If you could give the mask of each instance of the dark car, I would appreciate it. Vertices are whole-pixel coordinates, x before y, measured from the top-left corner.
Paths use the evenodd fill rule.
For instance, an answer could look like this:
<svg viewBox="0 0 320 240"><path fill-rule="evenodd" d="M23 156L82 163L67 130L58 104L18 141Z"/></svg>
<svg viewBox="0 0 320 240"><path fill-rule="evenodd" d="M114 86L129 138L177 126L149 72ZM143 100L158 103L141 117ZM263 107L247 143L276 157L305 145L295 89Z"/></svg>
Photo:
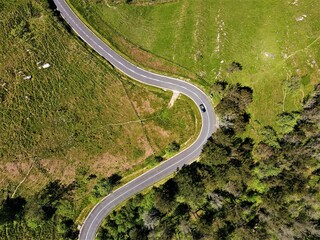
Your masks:
<svg viewBox="0 0 320 240"><path fill-rule="evenodd" d="M199 105L202 112L206 112L206 108L205 108L204 104L201 104Z"/></svg>

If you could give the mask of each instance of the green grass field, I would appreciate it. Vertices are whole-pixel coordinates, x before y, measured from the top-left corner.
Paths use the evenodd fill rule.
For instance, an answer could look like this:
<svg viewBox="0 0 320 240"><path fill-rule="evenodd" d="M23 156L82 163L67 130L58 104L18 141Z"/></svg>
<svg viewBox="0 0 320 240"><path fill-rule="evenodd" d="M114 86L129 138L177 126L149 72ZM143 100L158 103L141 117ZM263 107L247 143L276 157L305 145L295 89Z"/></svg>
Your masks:
<svg viewBox="0 0 320 240"><path fill-rule="evenodd" d="M213 98L216 102L220 99L215 92L211 92L211 88L216 80L223 80L252 87L254 91L254 100L249 109L251 116L251 123L247 133L258 140L260 129L267 124L282 132L276 123L278 113L296 111L301 110L301 103L304 97L309 94L313 87L319 80L319 65L320 27L318 13L320 2L316 0L304 1L268 1L251 0L236 2L229 0L202 0L194 1L184 0L161 3L156 1L151 4L139 1L133 1L131 5L120 1L102 1L88 2L73 0L68 0L72 5L91 26L95 29L109 42L134 61L149 68L175 75L179 75L189 78L194 82L213 94ZM230 73L230 64L234 61L239 62L243 67L242 71ZM148 54L152 54L152 60L149 60Z"/></svg>
<svg viewBox="0 0 320 240"><path fill-rule="evenodd" d="M0 1L0 10L1 14L0 25L2 36L0 40L0 110L1 122L0 155L1 163L0 186L8 192L13 192L31 168L30 174L18 189L17 194L28 195L44 186L47 182L58 178L65 182L74 181L78 168L88 168L90 172L100 177L107 176L115 172L124 172L138 164L142 164L147 157L161 153L173 141L190 144L192 139L197 136L199 125L197 123L199 116L190 100L181 96L170 109L168 106L172 93L138 84L113 69L83 43L65 30L63 26L51 13L46 3L27 1ZM40 68L47 63L51 64L49 68Z"/></svg>
<svg viewBox="0 0 320 240"><path fill-rule="evenodd" d="M2 190L0 196L0 239L47 239L66 239L69 230L76 235L76 226L74 222L78 223L101 197L94 196L94 188L100 180L116 173L121 175L125 181L156 164L155 156L164 156L166 148L174 141L178 142L182 148L191 144L200 130L200 114L196 105L184 96L179 96L172 107L168 107L173 92L146 86L129 79L115 69L74 35L52 11L47 1L25 0L14 0L8 1L0 0L0 94L0 186ZM25 200L21 215L14 215L14 220L7 217L14 212L6 208L6 199L14 201L20 198ZM55 180L61 181L48 195L50 200L40 197ZM64 186L77 186L70 193L72 197L61 198L59 191L67 192ZM44 206L52 205L53 215L47 218Z"/></svg>

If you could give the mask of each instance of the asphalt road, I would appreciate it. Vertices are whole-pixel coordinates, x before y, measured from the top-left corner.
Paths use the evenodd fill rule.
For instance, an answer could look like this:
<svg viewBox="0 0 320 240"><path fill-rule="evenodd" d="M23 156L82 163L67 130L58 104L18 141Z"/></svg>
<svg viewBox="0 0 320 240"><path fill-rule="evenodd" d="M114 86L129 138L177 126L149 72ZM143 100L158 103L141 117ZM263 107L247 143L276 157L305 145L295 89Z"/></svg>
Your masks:
<svg viewBox="0 0 320 240"><path fill-rule="evenodd" d="M58 10L66 21L83 41L90 45L94 50L107 60L115 67L128 76L140 82L164 89L177 91L191 98L197 105L204 104L207 112L202 112L199 107L202 118L202 125L200 133L195 142L189 147L165 162L143 174L120 188L116 190L107 196L94 207L85 220L80 231L79 239L84 240L94 239L98 229L103 220L117 205L126 200L135 194L150 186L171 174L179 168L186 164L190 163L199 157L203 146L208 138L212 135L216 128L216 118L211 104L209 99L204 92L197 87L185 81L178 79L157 74L147 71L136 66L129 62L113 50L102 41L93 33L89 29L75 14L64 0L54 0Z"/></svg>

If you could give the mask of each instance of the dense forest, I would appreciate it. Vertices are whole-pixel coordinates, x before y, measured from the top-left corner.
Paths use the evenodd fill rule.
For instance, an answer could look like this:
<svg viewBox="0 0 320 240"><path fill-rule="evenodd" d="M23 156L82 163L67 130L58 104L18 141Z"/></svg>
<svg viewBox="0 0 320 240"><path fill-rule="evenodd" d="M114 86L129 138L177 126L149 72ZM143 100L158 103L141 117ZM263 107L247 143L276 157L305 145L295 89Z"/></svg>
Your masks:
<svg viewBox="0 0 320 240"><path fill-rule="evenodd" d="M76 180L70 184L64 184L57 180L51 181L42 189L34 194L31 198L27 199L21 196L9 196L0 202L0 239L49 239L77 239L79 231L75 222L81 211L89 205L96 202L102 197L108 195L113 188L119 183L121 176L116 173L106 178L102 178L93 185L94 181L97 177L85 170L79 171ZM77 195L84 196L82 204L77 197ZM88 191L87 185L92 186L92 190Z"/></svg>
<svg viewBox="0 0 320 240"><path fill-rule="evenodd" d="M155 187L145 195L140 194L127 202L124 206L110 214L105 221L99 234L99 239L320 239L320 193L319 189L320 169L319 157L320 141L320 84L316 88L313 95L306 98L301 113L281 113L278 122L284 134L280 136L270 127L265 127L264 133L265 139L259 143L255 143L244 134L247 124L250 120L250 115L246 113L246 106L252 101L252 92L250 88L239 86L227 86L222 81L216 86L225 95L216 109L220 117L220 128L209 140L203 150L201 160L179 170L175 176L159 187Z"/></svg>

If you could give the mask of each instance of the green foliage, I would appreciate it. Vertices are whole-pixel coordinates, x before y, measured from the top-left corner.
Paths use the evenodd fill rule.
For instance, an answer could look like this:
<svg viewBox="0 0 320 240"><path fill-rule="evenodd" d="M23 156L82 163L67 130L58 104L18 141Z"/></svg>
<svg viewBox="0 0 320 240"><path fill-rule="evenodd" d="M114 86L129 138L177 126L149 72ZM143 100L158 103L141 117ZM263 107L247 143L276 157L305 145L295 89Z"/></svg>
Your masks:
<svg viewBox="0 0 320 240"><path fill-rule="evenodd" d="M161 156L155 156L154 159L157 163L159 163L163 161L165 159Z"/></svg>
<svg viewBox="0 0 320 240"><path fill-rule="evenodd" d="M169 212L174 208L176 204L175 201L176 195L178 191L178 184L174 181L171 179L159 188L157 188L153 191L155 191L154 196L154 203L156 208L160 210L160 212L164 213L168 213Z"/></svg>
<svg viewBox="0 0 320 240"><path fill-rule="evenodd" d="M100 197L108 195L111 191L112 189L112 185L111 185L109 180L105 178L103 179L102 179L94 186L93 190L93 194L96 198L100 198Z"/></svg>
<svg viewBox="0 0 320 240"><path fill-rule="evenodd" d="M320 149L320 124L317 120L320 115L320 84L316 89L315 94L307 101L299 121L295 125L292 131L280 138L275 137L272 128L266 128L269 132L264 141L256 144L250 138L240 138L236 127L238 121L234 121L235 125L222 126L209 140L205 146L200 161L184 167L171 179L161 186L142 196L137 197L127 205L112 213L112 219L117 219L123 215L135 215L135 225L130 225L127 229L121 228L123 236L128 236L132 229L147 227L141 233L140 239L150 238L176 239L207 239L318 239L320 235L320 205L319 201L320 181L320 156L316 149ZM109 238L117 239L120 235L111 235L116 233L123 221L113 221L108 217L102 228L102 232ZM220 103L224 105L231 98L240 113L239 106L233 95L227 95ZM148 210L144 209L146 198L148 203ZM150 208L151 201L155 204ZM317 130L310 133L310 129Z"/></svg>
<svg viewBox="0 0 320 240"><path fill-rule="evenodd" d="M97 198L103 197L109 194L113 188L115 186L118 184L122 177L119 175L115 173L116 174L113 174L107 178L104 178L98 181L98 182L93 188L93 195Z"/></svg>
<svg viewBox="0 0 320 240"><path fill-rule="evenodd" d="M250 115L246 113L246 109L252 101L252 95L253 93L251 88L242 86L238 84L236 85L231 85L225 93L225 96L216 107L216 111L220 117L220 126L227 129L231 128L238 133L244 132L246 126L250 119Z"/></svg>
<svg viewBox="0 0 320 240"><path fill-rule="evenodd" d="M79 233L75 225L73 220L71 219L66 218L62 218L58 223L57 227L57 231L62 235L63 239L77 239Z"/></svg>
<svg viewBox="0 0 320 240"><path fill-rule="evenodd" d="M4 224L10 222L14 222L12 221L17 220L23 217L24 213L24 208L26 204L26 200L22 197L18 196L19 197L11 198L7 197L6 199L2 201L0 208L0 224Z"/></svg>
<svg viewBox="0 0 320 240"><path fill-rule="evenodd" d="M198 206L202 205L204 200L203 198L205 189L202 181L202 177L200 171L198 170L201 166L200 167L196 164L198 163L194 163L187 167L184 167L179 171L175 177L175 181L177 181L179 192L179 197L182 198L185 203L194 206L194 205Z"/></svg>
<svg viewBox="0 0 320 240"><path fill-rule="evenodd" d="M300 114L296 113L283 113L279 115L278 116L277 123L280 128L280 133L285 134L286 134L292 131L298 120L300 120L301 117Z"/></svg>
<svg viewBox="0 0 320 240"><path fill-rule="evenodd" d="M240 63L233 61L230 65L228 69L228 71L232 73L236 71L240 71L244 68L243 67Z"/></svg>
<svg viewBox="0 0 320 240"><path fill-rule="evenodd" d="M112 187L116 186L122 178L119 174L115 173L112 174L112 175L108 177L108 180Z"/></svg>
<svg viewBox="0 0 320 240"><path fill-rule="evenodd" d="M264 142L273 147L278 148L280 147L279 143L279 139L278 139L276 131L271 127L270 126L265 126L261 132L262 137L263 135L263 142Z"/></svg>
<svg viewBox="0 0 320 240"><path fill-rule="evenodd" d="M71 191L76 187L74 183L67 185L61 184L59 180L55 180L55 181L49 183L41 192L39 196L39 205L40 205L42 209L44 214L44 218L48 220L49 219L54 215L61 200L65 199L67 200L71 200L72 198Z"/></svg>
<svg viewBox="0 0 320 240"><path fill-rule="evenodd" d="M0 213L1 217L0 226L4 226L6 228L11 227L12 231L8 232L6 237L2 236L5 232L0 231L0 239L14 238L18 233L23 234L29 238L42 239L39 233L52 236L53 238L74 239L78 236L78 231L73 221L73 219L78 215L74 212L73 199L73 194L75 187L73 183L66 185L57 180L56 180L49 183L39 192L33 196L33 198L28 200L28 203L23 197L7 198L0 209ZM15 226L10 226L12 222Z"/></svg>
<svg viewBox="0 0 320 240"><path fill-rule="evenodd" d="M159 225L161 213L156 208L152 208L151 210L143 212L142 217L143 223L146 228L150 230L154 229L155 227Z"/></svg>
<svg viewBox="0 0 320 240"><path fill-rule="evenodd" d="M266 178L274 176L278 176L282 171L282 169L278 167L274 166L273 166L270 164L266 164L262 162L253 170L254 172L260 180L261 179Z"/></svg>
<svg viewBox="0 0 320 240"><path fill-rule="evenodd" d="M10 35L14 38L20 38L25 41L28 41L30 37L30 30L29 28L30 26L28 22L24 20L23 19L20 23L15 25L12 29L10 33Z"/></svg>
<svg viewBox="0 0 320 240"><path fill-rule="evenodd" d="M101 239L131 239L132 236L138 236L142 239L147 239L144 237L146 229L143 225L143 220L139 218L138 208L136 204L135 199L130 199L127 203L117 214L111 214L107 217L108 221L108 224L104 225L103 231L99 234Z"/></svg>
<svg viewBox="0 0 320 240"><path fill-rule="evenodd" d="M173 141L173 142L169 144L166 148L166 151L168 154L178 152L180 149L180 144L175 141Z"/></svg>

